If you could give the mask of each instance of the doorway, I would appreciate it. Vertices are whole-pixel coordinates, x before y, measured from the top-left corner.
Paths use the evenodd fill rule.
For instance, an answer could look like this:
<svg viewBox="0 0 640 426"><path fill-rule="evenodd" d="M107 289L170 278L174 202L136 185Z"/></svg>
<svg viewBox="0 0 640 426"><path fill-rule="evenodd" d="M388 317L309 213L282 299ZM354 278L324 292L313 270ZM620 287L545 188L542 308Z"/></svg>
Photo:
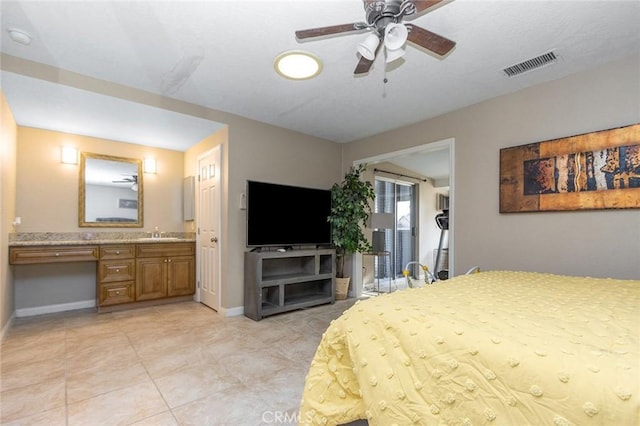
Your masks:
<svg viewBox="0 0 640 426"><path fill-rule="evenodd" d="M449 273L453 275L455 270L455 206L454 202L455 182L455 139L450 138L414 147L360 159L353 162L354 167L360 164L367 164L368 172L367 179L374 181L373 170L376 164L388 162L420 175L427 176L434 186L438 188L438 192L445 187L449 200L449 228L447 232L448 264ZM434 252L433 248L438 247L438 241L440 237L440 229L429 230L433 241L427 241L424 234L429 227L434 228L434 218L438 212L434 204L432 211L424 211L422 205L427 201L432 200L430 193L425 199L420 192L419 202L420 206L419 210L414 214L417 232L416 239L417 251L416 258L429 259L433 264ZM354 283L364 283L364 272L371 273L363 269L365 256L357 253L353 258L351 266L351 274ZM363 293L363 285L353 285L351 297L361 297Z"/></svg>
<svg viewBox="0 0 640 426"><path fill-rule="evenodd" d="M217 311L220 309L220 254L219 245L221 236L220 229L221 206L220 202L221 164L221 146L217 147L198 158L198 189L196 198L198 217L197 241L198 253L198 274L199 292L198 297L199 301Z"/></svg>

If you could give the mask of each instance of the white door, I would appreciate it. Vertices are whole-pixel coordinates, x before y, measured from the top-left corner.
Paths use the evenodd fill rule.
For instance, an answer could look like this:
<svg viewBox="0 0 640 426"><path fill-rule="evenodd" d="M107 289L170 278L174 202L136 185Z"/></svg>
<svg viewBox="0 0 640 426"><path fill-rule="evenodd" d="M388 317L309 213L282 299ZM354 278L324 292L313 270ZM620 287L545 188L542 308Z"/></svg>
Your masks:
<svg viewBox="0 0 640 426"><path fill-rule="evenodd" d="M198 163L199 168L198 203L198 229L197 240L199 265L200 301L215 310L220 309L220 253L219 249L220 237L220 190L221 172L220 168L221 160L221 147L220 145L199 158Z"/></svg>

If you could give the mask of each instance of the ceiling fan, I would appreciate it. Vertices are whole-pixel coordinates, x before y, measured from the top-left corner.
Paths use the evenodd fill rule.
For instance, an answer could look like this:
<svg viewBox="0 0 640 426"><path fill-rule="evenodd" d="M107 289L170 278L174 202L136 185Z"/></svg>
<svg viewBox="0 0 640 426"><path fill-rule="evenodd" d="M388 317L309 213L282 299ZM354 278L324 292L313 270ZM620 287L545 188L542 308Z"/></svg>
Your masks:
<svg viewBox="0 0 640 426"><path fill-rule="evenodd" d="M130 183L131 185L131 190L136 191L138 190L138 176L136 175L124 175L129 177L125 177L120 180L113 180L112 183Z"/></svg>
<svg viewBox="0 0 640 426"><path fill-rule="evenodd" d="M419 14L444 0L363 0L366 17L366 22L358 22L296 31L296 36L298 40L366 30L373 32L357 47L361 57L354 71L355 75L368 73L382 45L385 46L386 59L387 63L400 58L404 53L404 45L406 41L422 47L440 56L444 56L454 48L455 42L413 24L403 24L402 22L405 17Z"/></svg>

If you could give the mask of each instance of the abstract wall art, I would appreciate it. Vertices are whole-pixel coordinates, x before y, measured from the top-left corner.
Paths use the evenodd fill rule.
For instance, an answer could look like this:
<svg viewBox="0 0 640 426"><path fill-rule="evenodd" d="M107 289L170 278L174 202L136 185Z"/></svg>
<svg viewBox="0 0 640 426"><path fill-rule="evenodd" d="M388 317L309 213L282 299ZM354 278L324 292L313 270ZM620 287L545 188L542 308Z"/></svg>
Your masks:
<svg viewBox="0 0 640 426"><path fill-rule="evenodd" d="M640 208L640 123L628 126L502 149L500 151L500 213L521 212L581 210L586 209L615 209Z"/></svg>

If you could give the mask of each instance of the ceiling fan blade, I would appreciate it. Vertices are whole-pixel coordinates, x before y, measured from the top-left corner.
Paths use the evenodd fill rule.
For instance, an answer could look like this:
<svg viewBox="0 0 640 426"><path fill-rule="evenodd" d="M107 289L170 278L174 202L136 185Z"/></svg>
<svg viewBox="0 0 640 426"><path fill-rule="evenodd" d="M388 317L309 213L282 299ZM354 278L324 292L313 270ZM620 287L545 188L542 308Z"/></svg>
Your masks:
<svg viewBox="0 0 640 426"><path fill-rule="evenodd" d="M368 73L374 61L361 57L354 71L354 74L357 75L364 74Z"/></svg>
<svg viewBox="0 0 640 426"><path fill-rule="evenodd" d="M375 55L373 60L370 60L362 56L361 57L354 71L355 76L356 75L364 74L368 73L379 52L381 47L384 43L379 43L376 49Z"/></svg>
<svg viewBox="0 0 640 426"><path fill-rule="evenodd" d="M455 42L444 37L412 24L406 24L409 31L407 40L439 55L444 56L453 49L456 44Z"/></svg>
<svg viewBox="0 0 640 426"><path fill-rule="evenodd" d="M416 8L416 14L418 14L427 9L443 1L444 0L414 0L413 2Z"/></svg>
<svg viewBox="0 0 640 426"><path fill-rule="evenodd" d="M344 24L332 26L322 27L304 30L300 30L295 32L297 39L302 39L325 36L330 35L354 31L358 31L364 29L363 24L366 28L366 24L360 23L352 23L348 24Z"/></svg>

